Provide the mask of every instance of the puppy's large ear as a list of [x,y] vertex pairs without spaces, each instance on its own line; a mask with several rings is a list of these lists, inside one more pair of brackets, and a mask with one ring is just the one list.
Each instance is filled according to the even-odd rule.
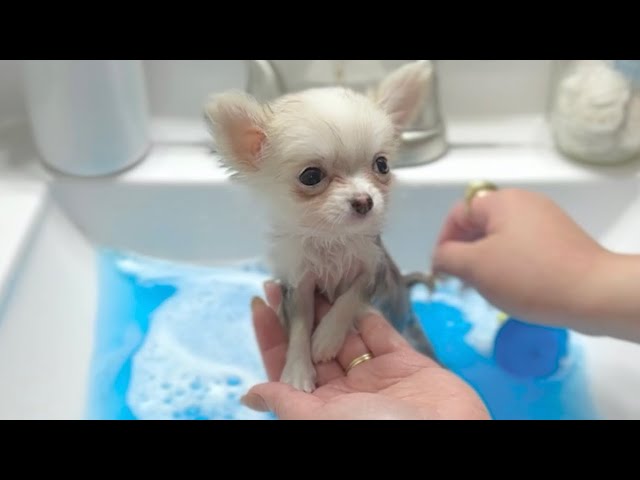
[[390,116],[396,128],[400,130],[410,125],[422,108],[427,94],[430,90],[433,79],[433,66],[430,61],[421,60],[404,65],[388,75],[379,85],[375,94],[375,100]]
[[240,174],[244,174],[256,171],[260,168],[264,143],[266,139],[265,129],[266,115],[262,106],[253,98],[243,92],[235,91],[212,96],[205,107],[205,114],[212,132],[218,152],[222,155],[224,163],[230,168]]

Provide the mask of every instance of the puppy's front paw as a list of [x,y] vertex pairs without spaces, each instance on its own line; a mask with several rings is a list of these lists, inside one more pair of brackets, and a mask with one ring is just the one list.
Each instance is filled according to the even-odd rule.
[[312,337],[312,358],[315,363],[326,362],[334,359],[340,350],[344,342],[347,333],[344,327],[336,325],[332,323],[323,321],[318,326]]
[[297,389],[311,394],[315,389],[316,371],[311,361],[297,360],[299,361],[287,361],[287,362],[281,376],[280,381],[284,383],[288,384]]

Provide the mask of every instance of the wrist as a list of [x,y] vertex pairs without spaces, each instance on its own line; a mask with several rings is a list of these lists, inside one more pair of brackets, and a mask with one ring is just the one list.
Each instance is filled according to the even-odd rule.
[[591,334],[615,337],[633,341],[640,341],[640,255],[629,255],[619,254],[604,250],[597,258],[585,288],[576,300],[576,307],[577,321],[584,323],[584,332]]

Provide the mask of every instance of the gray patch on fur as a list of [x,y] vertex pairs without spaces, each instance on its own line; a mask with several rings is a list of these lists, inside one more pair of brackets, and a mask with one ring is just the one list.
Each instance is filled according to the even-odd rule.
[[[418,272],[406,275],[402,274],[383,244],[380,236],[375,240],[384,253],[384,259],[378,267],[373,280],[362,293],[363,300],[379,310],[398,332],[404,336],[414,349],[438,362],[434,350],[413,310],[411,300],[411,287],[419,283],[425,284],[431,291],[433,287],[433,279],[427,275]],[[295,287],[284,283],[281,287],[282,291],[282,300],[278,313],[281,322],[287,333],[290,331],[292,319],[297,307],[295,293]]]
[[432,279],[428,276],[420,273],[415,273],[404,276],[400,271],[388,252],[379,236],[376,242],[384,252],[385,259],[379,266],[375,276],[375,280],[368,293],[371,304],[385,316],[398,332],[402,334],[416,350],[428,356],[437,361],[434,350],[413,310],[411,302],[411,287],[418,283],[424,283],[431,291],[433,287]]
[[281,287],[282,295],[282,300],[278,311],[278,315],[283,326],[286,332],[288,333],[290,328],[290,323],[292,315],[293,306],[294,298],[294,288],[288,285],[283,284]]

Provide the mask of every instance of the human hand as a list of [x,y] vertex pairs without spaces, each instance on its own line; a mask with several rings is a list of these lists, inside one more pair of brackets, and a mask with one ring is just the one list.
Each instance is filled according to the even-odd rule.
[[604,327],[600,317],[607,314],[602,309],[601,293],[609,287],[603,283],[612,262],[612,254],[600,246],[560,208],[548,198],[540,194],[516,189],[504,189],[474,198],[469,213],[462,201],[450,211],[439,237],[433,257],[433,267],[436,272],[454,275],[476,289],[495,306],[515,316],[528,321],[571,327],[586,333],[602,333]]
[[[490,419],[486,407],[473,389],[454,374],[441,367],[431,359],[416,352],[407,342],[382,316],[374,312],[364,315],[359,324],[359,333],[350,334],[336,360],[316,365],[318,388],[311,394],[296,390],[291,386],[278,382],[285,360],[287,339],[274,310],[281,301],[280,287],[274,283],[269,283],[264,287],[271,307],[258,298],[252,301],[253,320],[258,343],[270,382],[254,386],[242,399],[243,404],[257,411],[272,411],[279,419],[327,419],[338,420],[361,419]],[[316,299],[316,318],[322,318],[331,306],[319,295]],[[358,365],[346,373],[346,369],[352,361],[368,352],[374,357]]]

